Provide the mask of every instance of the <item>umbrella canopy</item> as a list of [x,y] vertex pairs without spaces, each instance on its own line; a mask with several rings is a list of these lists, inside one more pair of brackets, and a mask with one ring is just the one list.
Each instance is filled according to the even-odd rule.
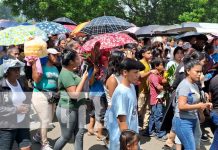
[[0,21],[0,28],[5,28],[17,26],[19,25],[19,23],[14,21],[2,19]]
[[137,36],[152,36],[150,35],[154,34],[154,30],[158,28],[159,27],[161,26],[159,25],[147,25],[149,26],[144,26],[137,30],[135,33]]
[[85,22],[78,25],[76,27],[71,34],[71,35],[75,35],[79,34],[82,29],[90,22],[88,21],[89,22]]
[[54,35],[63,33],[67,33],[68,31],[64,26],[58,23],[45,21],[43,22],[37,23],[36,26],[45,32],[49,35]]
[[188,32],[183,34],[182,34],[175,37],[177,39],[181,39],[185,41],[186,41],[190,38],[193,37],[197,37],[198,39],[202,39],[206,41],[208,40],[207,36],[203,34],[195,32]]
[[20,25],[22,26],[12,27],[8,28],[0,31],[0,45],[4,46],[17,45],[22,44],[27,40],[32,37],[39,37],[43,39],[44,40],[48,40],[46,33],[35,26],[34,25],[24,26]]
[[94,38],[86,42],[82,47],[83,50],[86,51],[91,51],[94,46],[96,42],[100,42],[100,49],[112,49],[112,48],[120,46],[131,43],[137,43],[137,41],[136,41],[128,35],[124,33],[105,33],[107,34],[103,34],[95,36]]
[[72,31],[77,27],[74,25],[64,25],[65,28],[71,32]]
[[133,26],[133,25],[126,21],[122,19],[118,18],[114,16],[103,16],[94,19],[81,30],[81,32],[85,33],[89,35],[94,35],[107,33],[111,33],[125,30]]
[[55,22],[65,25],[77,25],[75,22],[70,19],[66,17],[60,17],[62,18],[58,18],[52,21]]

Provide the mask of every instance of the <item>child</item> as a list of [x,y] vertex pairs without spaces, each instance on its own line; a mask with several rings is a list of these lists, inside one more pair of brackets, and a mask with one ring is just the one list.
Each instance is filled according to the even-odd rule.
[[140,74],[139,76],[139,71],[144,69],[144,66],[139,62],[135,60],[128,58],[121,62],[122,78],[122,79],[121,83],[117,86],[113,94],[112,99],[112,103],[111,108],[108,112],[107,120],[108,122],[108,126],[110,138],[110,150],[120,150],[120,145],[119,141],[120,135],[123,130],[129,129],[133,130],[138,133],[138,120],[137,105],[137,101],[136,92],[133,84],[137,84]]
[[125,130],[121,133],[120,138],[120,150],[138,150],[139,135],[134,131],[132,130]]
[[[160,131],[162,119],[163,119],[163,106],[164,108],[163,100],[163,96],[160,96],[163,94],[164,88],[163,84],[166,83],[166,79],[163,78],[162,74],[164,70],[164,64],[163,60],[159,58],[155,58],[151,63],[151,68],[157,70],[158,73],[156,74],[150,74],[149,78],[148,78],[150,90],[150,96],[151,114],[149,120],[149,135],[152,136],[158,136],[156,137],[160,140],[165,140],[167,139],[166,135],[166,131]],[[155,131],[154,133],[153,127],[155,127]]]

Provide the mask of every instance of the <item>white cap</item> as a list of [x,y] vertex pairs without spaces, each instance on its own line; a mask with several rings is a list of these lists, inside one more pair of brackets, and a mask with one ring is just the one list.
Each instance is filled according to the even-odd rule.
[[10,58],[6,60],[3,59],[3,69],[5,74],[9,68],[13,68],[18,67],[18,68],[26,66],[25,65],[25,64],[17,59],[10,59]]
[[61,53],[56,50],[57,49],[52,48],[48,48],[50,49],[47,49],[48,54],[58,54]]

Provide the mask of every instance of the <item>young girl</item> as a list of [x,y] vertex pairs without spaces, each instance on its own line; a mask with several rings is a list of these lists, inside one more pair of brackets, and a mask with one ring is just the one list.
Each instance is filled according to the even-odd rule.
[[138,143],[140,139],[139,140],[139,136],[135,131],[131,130],[125,130],[121,133],[120,138],[120,150],[138,150]]

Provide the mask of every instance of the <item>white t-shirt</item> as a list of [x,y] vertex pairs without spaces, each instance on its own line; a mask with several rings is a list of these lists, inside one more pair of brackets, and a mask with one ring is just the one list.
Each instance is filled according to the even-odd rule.
[[[11,89],[12,93],[12,99],[13,105],[17,107],[23,104],[24,101],[26,100],[26,96],[23,91],[18,81],[17,82],[17,86],[14,86],[10,84],[8,80],[6,80],[6,82]],[[17,114],[17,123],[19,123],[23,121],[25,117],[25,114]]]
[[128,129],[133,130],[138,133],[138,120],[137,105],[137,101],[136,92],[133,84],[131,87],[127,87],[122,84],[119,84],[115,90],[112,97],[112,105],[108,113],[109,113],[107,117],[109,133],[110,137],[110,150],[120,150],[120,144],[119,140],[120,136],[121,133],[118,125],[117,118],[120,115],[124,115],[126,116],[126,120],[128,127]]

